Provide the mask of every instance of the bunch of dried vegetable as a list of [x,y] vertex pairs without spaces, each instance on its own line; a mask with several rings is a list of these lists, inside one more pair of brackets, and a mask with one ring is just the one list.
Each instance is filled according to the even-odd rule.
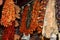
[[20,8],[19,7],[15,5],[13,0],[5,0],[4,6],[3,7],[1,20],[1,24],[4,25],[5,29],[4,27],[3,37],[2,35],[2,40],[14,40],[14,36],[15,32],[13,31],[15,31],[14,26],[16,26],[17,25],[18,27],[18,22],[17,24],[16,18],[20,18],[18,13],[20,12]]
[[[44,20],[45,10],[46,10],[46,6],[48,1],[47,0],[42,0],[41,2],[40,0],[34,0],[32,5],[29,6],[25,6],[23,11],[23,9],[22,18],[21,18],[21,26],[20,26],[20,32],[25,33],[27,36],[28,34],[33,34],[33,31],[36,31],[37,29],[38,33],[42,33],[43,20]],[[29,10],[31,11],[29,12]],[[33,9],[31,10],[31,9]],[[31,8],[30,7],[31,7]],[[30,8],[30,9],[29,9]]]
[[50,38],[52,34],[53,35],[54,33],[54,35],[58,34],[58,27],[56,21],[57,23],[55,16],[55,2],[57,1],[53,0],[49,0],[48,4],[47,5],[46,12],[44,20],[43,31],[43,33],[42,33],[45,37]]

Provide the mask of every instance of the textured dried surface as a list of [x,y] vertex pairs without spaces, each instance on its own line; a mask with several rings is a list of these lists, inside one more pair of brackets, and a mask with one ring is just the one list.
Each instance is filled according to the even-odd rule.
[[26,19],[29,6],[26,6],[23,11],[22,15],[22,19],[21,23],[20,32],[26,33],[28,30],[26,30]]
[[[7,26],[11,25],[14,20],[15,22],[16,17],[18,19],[20,19],[20,15],[18,13],[20,12],[20,8],[16,5],[14,4],[13,0],[8,0],[10,1],[6,0],[3,7],[2,14],[1,22],[4,26],[8,27]],[[7,2],[8,2],[8,3],[7,4]]]
[[3,40],[14,40],[14,22],[11,23],[13,24],[8,27],[5,27],[3,32],[2,39]]
[[12,24],[12,21],[16,20],[15,19],[15,13],[14,4],[13,0],[6,0],[3,8],[1,21],[3,25],[7,27],[7,26]]
[[4,29],[2,37],[2,40],[14,40],[14,29],[15,21],[16,17],[15,19],[15,13],[14,4],[13,0],[5,0],[5,3],[3,7],[2,16],[1,21],[5,28]]
[[50,38],[51,34],[57,34],[58,32],[58,28],[56,23],[55,12],[55,0],[49,0],[46,11],[44,22],[43,31],[43,35],[44,35],[48,38]]
[[28,7],[25,7],[22,14],[22,20],[20,30],[20,32],[22,32],[26,34],[32,34],[33,32],[33,31],[37,30],[39,34],[40,33],[42,32],[42,28],[43,24],[44,16],[46,8],[45,8],[47,4],[47,0],[41,0],[43,1],[35,0],[33,4],[33,8],[31,12],[31,21],[29,29],[26,28],[26,21],[27,17]]

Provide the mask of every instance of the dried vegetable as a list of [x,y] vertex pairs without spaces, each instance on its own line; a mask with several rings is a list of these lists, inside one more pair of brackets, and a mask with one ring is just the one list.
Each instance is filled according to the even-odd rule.
[[[15,5],[13,0],[5,0],[4,6],[3,7],[1,20],[1,24],[4,25],[4,29],[2,37],[2,40],[14,40],[15,28],[14,29],[15,24],[18,25],[16,21],[16,18],[19,18],[19,14],[18,13],[20,12],[20,8],[19,7]],[[17,12],[16,13],[16,11],[17,11]]]
[[[41,2],[40,0],[34,0],[33,5],[32,5],[32,10],[31,13],[28,13],[30,6],[25,6],[23,11],[23,9],[22,18],[21,18],[21,26],[20,26],[20,32],[25,33],[27,36],[28,34],[33,34],[33,31],[36,31],[37,29],[38,33],[41,33],[42,31],[43,22],[44,22],[44,15],[45,15],[46,6],[48,1],[47,0],[42,0]],[[30,15],[31,17],[30,17],[29,19],[27,17],[29,16],[27,14],[32,14]],[[27,26],[27,24],[29,25]],[[27,20],[27,22],[26,21]],[[31,19],[30,18],[31,18]],[[30,20],[30,21],[29,21]],[[29,21],[29,22],[28,21]],[[27,22],[28,22],[28,23]],[[26,23],[27,23],[27,24]]]

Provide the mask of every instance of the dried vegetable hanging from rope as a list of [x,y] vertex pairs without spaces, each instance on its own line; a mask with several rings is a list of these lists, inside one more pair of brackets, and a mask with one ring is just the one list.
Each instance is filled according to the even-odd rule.
[[2,12],[2,16],[1,20],[2,24],[6,27],[9,25],[12,25],[12,21],[16,20],[15,19],[15,13],[14,4],[13,0],[5,0],[5,2]]
[[24,9],[22,15],[22,19],[20,28],[20,32],[27,34],[25,35],[32,34],[33,34],[33,30],[34,32],[37,28],[38,33],[41,33],[42,31],[43,22],[45,13],[46,8],[45,8],[47,4],[48,1],[46,0],[38,1],[40,0],[35,0],[33,4],[33,7],[31,13],[31,21],[29,22],[30,24],[28,29],[26,26],[26,20],[28,16],[27,14],[30,14],[28,12],[29,6],[24,7]]
[[[14,30],[15,22],[16,20],[14,19],[19,18],[19,14],[18,14],[20,10],[20,8],[14,4],[13,0],[5,0],[5,1],[2,12],[1,24],[4,25],[4,31],[2,36],[2,40],[14,40],[15,28]],[[17,11],[17,12],[16,13],[16,11]],[[17,16],[18,16],[18,17],[17,18]],[[17,23],[17,22],[16,21],[16,23]]]
[[[20,8],[14,4],[13,0],[6,0],[3,8],[2,13],[1,23],[6,27],[9,27],[7,26],[12,25],[12,22],[15,21],[16,18],[20,18],[19,17],[19,14],[18,13],[20,12]],[[18,10],[18,8],[19,8],[19,9]],[[16,13],[15,14],[15,12],[16,12]],[[18,17],[17,17],[17,16],[18,16]]]
[[44,20],[43,30],[42,33],[45,37],[50,38],[52,34],[53,35],[54,33],[54,35],[58,34],[58,29],[55,16],[55,0],[49,0],[49,2],[48,2],[45,15]]

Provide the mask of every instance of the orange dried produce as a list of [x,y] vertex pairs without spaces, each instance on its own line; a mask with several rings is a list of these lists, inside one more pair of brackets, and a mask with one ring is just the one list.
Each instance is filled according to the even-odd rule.
[[29,30],[26,30],[26,19],[29,6],[25,6],[25,7],[22,14],[22,19],[21,23],[20,32],[25,33]]
[[[35,4],[39,2],[36,0],[33,6],[33,10],[31,12],[32,16],[31,17],[31,21],[30,26],[27,30],[26,25],[26,21],[28,10],[29,6],[26,6],[23,11],[22,16],[22,20],[20,30],[20,32],[25,33],[27,35],[33,33],[33,30],[34,32],[37,26],[38,26],[37,23],[37,14],[38,14],[36,10],[37,4]],[[37,1],[37,2],[36,3],[36,1]],[[34,7],[35,7],[35,8],[34,9]]]
[[35,0],[33,7],[32,14],[32,20],[30,26],[30,27],[33,31],[37,30],[39,32],[37,33],[42,33],[42,27],[44,23],[44,19],[46,7],[48,1],[47,0],[43,0],[40,2],[39,0]]
[[[14,29],[14,26],[15,26],[15,19],[19,17],[18,13],[19,13],[19,8],[17,8],[17,6],[14,4],[13,0],[5,0],[5,3],[4,3],[3,10],[2,10],[2,18],[1,18],[1,24],[4,25],[4,31],[2,36],[2,40],[14,40],[15,29]],[[16,21],[16,25],[18,25]],[[18,10],[18,11],[17,10]],[[16,12],[17,11],[17,12]],[[18,17],[17,16],[18,16]]]
[[[23,11],[22,16],[22,20],[20,30],[20,32],[27,34],[25,35],[32,34],[33,34],[33,30],[34,32],[37,28],[38,33],[41,33],[42,31],[42,29],[44,18],[46,8],[45,8],[47,4],[47,1],[42,0],[42,2],[38,1],[40,0],[35,0],[33,6],[33,8],[31,12],[31,21],[30,26],[27,30],[26,25],[26,21],[28,12],[29,6],[26,6]],[[46,2],[46,3],[45,4],[45,2]]]
[[13,22],[16,18],[15,17],[15,13],[14,4],[13,0],[6,0],[4,6],[3,5],[2,16],[1,21],[4,26],[7,27],[7,26],[12,24],[12,20]]
[[38,20],[37,18],[38,23],[37,21],[38,25],[37,29],[38,33],[41,33],[42,31],[42,27],[44,23],[44,19],[46,7],[48,2],[47,0],[42,0],[40,4],[40,2],[38,2],[39,4],[38,8],[40,8],[36,10],[38,10],[38,18],[37,16]]

